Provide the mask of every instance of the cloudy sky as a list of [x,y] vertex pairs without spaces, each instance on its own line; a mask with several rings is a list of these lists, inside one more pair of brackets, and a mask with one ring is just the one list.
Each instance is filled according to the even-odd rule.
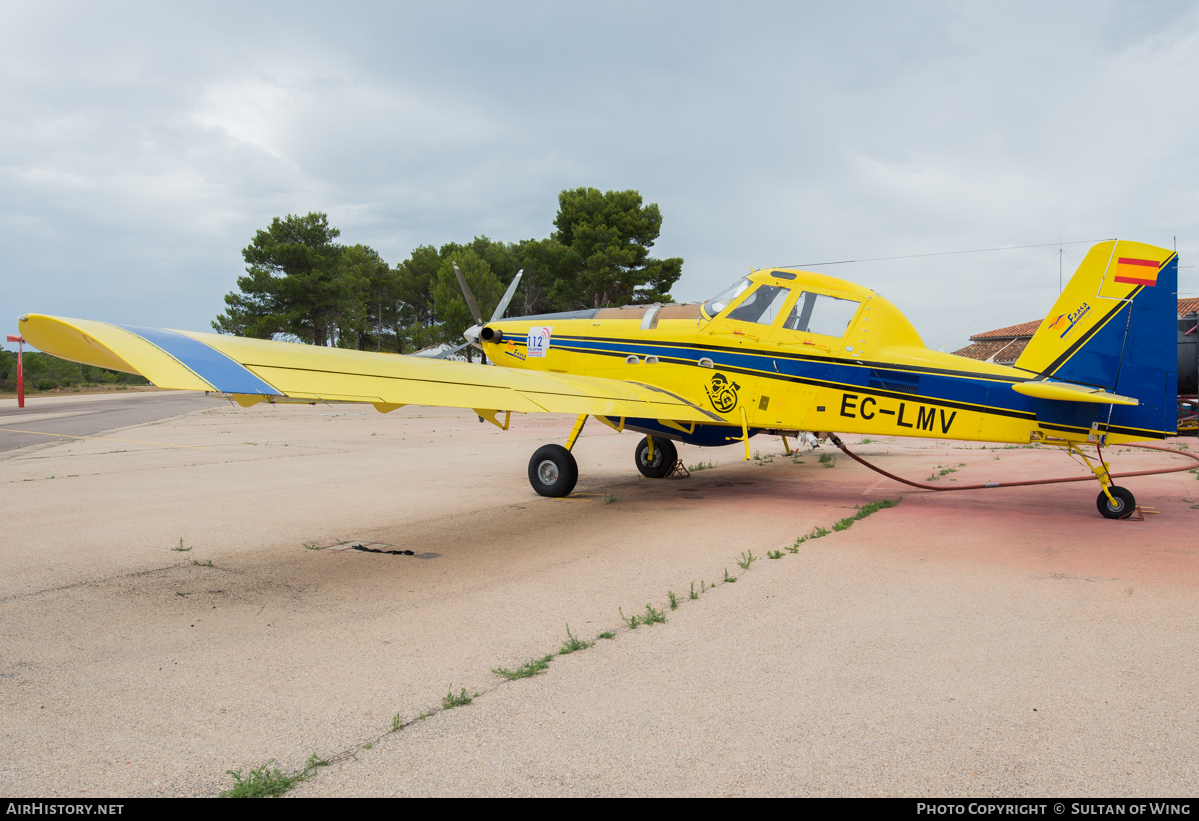
[[[347,243],[369,243],[394,265],[415,247],[484,235],[507,241],[548,236],[563,188],[637,189],[665,215],[656,255],[686,258],[676,299],[704,299],[752,268],[1121,237],[1178,248],[1185,267],[1199,257],[1199,8],[1196,3],[792,3],[444,2],[431,3],[104,3],[0,3],[0,309],[8,333],[24,311],[207,331],[244,266],[239,252],[274,216],[324,210]],[[932,348],[951,343],[952,336],[1043,317],[1058,292],[1057,246],[832,266],[820,269],[874,287],[903,306]],[[1182,293],[1199,295],[1199,268],[1182,268]],[[1088,245],[1065,245],[1067,278]]]

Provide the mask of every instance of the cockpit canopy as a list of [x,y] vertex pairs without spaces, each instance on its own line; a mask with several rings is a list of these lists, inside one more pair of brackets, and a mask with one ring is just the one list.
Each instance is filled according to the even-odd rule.
[[872,291],[852,283],[815,273],[767,270],[743,278],[702,305],[703,314],[709,318],[756,324],[801,334],[844,339],[860,312],[862,329],[844,349],[849,352],[860,351],[867,338],[876,345],[897,344],[921,344],[915,330],[895,307]]

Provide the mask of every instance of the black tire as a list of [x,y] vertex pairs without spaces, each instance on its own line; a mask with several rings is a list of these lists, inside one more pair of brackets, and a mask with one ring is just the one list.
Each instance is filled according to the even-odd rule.
[[1127,489],[1110,485],[1108,489],[1118,504],[1114,507],[1106,495],[1101,491],[1097,498],[1097,507],[1102,516],[1109,519],[1124,519],[1133,513],[1136,507],[1134,495]]
[[565,448],[559,445],[553,444],[541,447],[533,454],[528,467],[528,477],[531,485],[538,494],[549,497],[565,497],[574,489],[577,482],[578,474],[577,464],[572,454]]
[[635,462],[639,471],[648,478],[663,478],[670,473],[678,458],[676,447],[672,441],[663,437],[654,439],[654,458],[652,463],[647,459],[649,448],[648,436],[640,441],[635,452]]

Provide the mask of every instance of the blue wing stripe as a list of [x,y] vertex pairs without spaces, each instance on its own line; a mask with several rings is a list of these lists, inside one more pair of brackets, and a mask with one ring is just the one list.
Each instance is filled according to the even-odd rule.
[[280,392],[233,359],[203,343],[172,330],[125,325],[117,326],[144,339],[170,355],[210,384],[218,391],[228,393],[283,396]]

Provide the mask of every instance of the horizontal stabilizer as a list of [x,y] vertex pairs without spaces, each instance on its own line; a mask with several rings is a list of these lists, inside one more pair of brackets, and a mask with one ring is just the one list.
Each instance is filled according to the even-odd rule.
[[1121,396],[1088,386],[1057,382],[1026,382],[1011,385],[1014,391],[1035,398],[1062,401],[1135,406],[1140,404],[1136,398]]

